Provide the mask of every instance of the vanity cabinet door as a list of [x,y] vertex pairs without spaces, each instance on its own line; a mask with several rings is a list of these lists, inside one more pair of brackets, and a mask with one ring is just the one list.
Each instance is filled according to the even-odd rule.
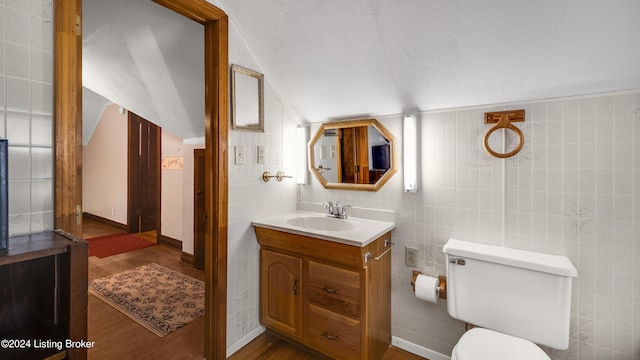
[[302,274],[302,258],[262,249],[261,254],[261,318],[263,325],[297,339],[301,339],[302,303],[302,295],[300,282]]

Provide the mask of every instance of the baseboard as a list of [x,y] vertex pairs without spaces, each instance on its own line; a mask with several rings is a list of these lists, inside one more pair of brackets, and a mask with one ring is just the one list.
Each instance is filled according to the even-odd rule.
[[185,264],[193,266],[194,262],[194,255],[192,254],[187,253],[183,251],[181,254],[181,262],[185,263]]
[[158,240],[158,244],[162,244],[176,249],[182,251],[182,241],[168,237],[162,234]]
[[[432,360],[450,360],[451,357],[437,352],[422,346],[418,345],[394,336],[392,338],[392,345],[396,347],[422,357]],[[233,344],[226,348],[226,353],[227,358],[251,342],[266,330],[264,326],[260,326],[255,329]]]
[[263,326],[259,326],[259,327],[255,329],[230,346],[226,350],[226,354],[227,358],[248,344],[256,338],[266,330]]
[[434,351],[425,347],[418,345],[397,337],[393,336],[392,339],[392,345],[401,349],[431,360],[450,360],[451,357]]
[[116,228],[125,232],[129,231],[126,224],[122,224],[106,218],[96,215],[85,212],[83,214],[83,218],[85,219],[89,219],[94,221],[100,223]]

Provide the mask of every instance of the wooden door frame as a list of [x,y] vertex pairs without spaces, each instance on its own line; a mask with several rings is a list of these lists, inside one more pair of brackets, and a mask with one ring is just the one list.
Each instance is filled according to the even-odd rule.
[[[157,3],[203,25],[205,34],[205,126],[206,208],[210,218],[206,228],[205,281],[205,359],[226,359],[227,267],[228,199],[228,105],[229,80],[228,47],[228,17],[223,11],[204,0],[153,0]],[[55,159],[54,163],[55,191],[54,226],[80,236],[82,231],[80,221],[82,198],[82,41],[81,32],[82,0],[54,0],[54,109]]]

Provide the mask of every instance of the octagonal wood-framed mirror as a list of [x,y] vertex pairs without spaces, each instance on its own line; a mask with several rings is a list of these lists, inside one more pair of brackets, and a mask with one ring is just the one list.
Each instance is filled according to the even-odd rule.
[[375,119],[353,120],[323,123],[308,144],[309,164],[309,169],[324,188],[329,189],[356,190],[365,191],[378,191],[397,171],[397,143],[393,135]]

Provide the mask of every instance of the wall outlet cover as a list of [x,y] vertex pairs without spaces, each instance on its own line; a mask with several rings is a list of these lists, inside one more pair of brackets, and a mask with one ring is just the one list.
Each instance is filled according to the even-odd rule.
[[405,263],[408,267],[409,266],[417,267],[418,249],[416,248],[409,247],[405,247]]
[[234,161],[235,165],[243,165],[244,163],[245,157],[244,146],[234,146]]

